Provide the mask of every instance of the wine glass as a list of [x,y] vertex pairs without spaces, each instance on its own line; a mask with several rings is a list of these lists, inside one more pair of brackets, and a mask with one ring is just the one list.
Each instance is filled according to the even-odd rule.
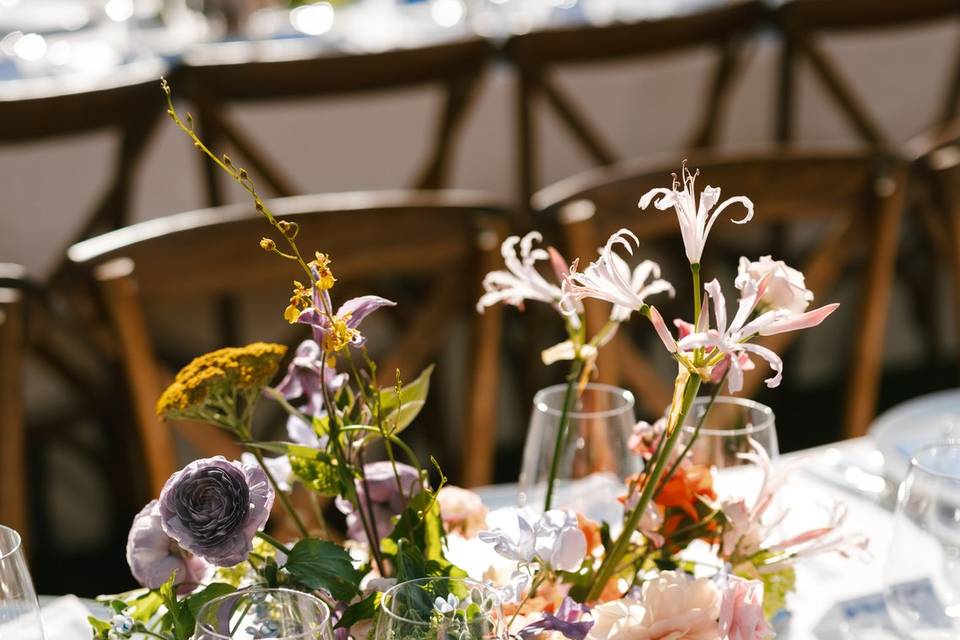
[[[630,451],[628,444],[635,422],[634,397],[629,391],[607,384],[589,383],[578,396],[574,396],[571,401],[566,432],[557,457],[554,493],[551,506],[577,509],[593,519],[615,519],[615,514],[591,513],[591,508],[616,503],[615,498],[623,494],[626,478],[640,471],[640,459]],[[535,510],[543,509],[561,421],[567,390],[566,383],[545,388],[536,394],[525,445],[519,482],[519,504]]]
[[329,608],[323,601],[312,595],[294,590],[278,588],[251,588],[212,599],[200,608],[196,617],[195,640],[242,640],[265,639],[292,640],[333,640]]
[[904,636],[913,640],[954,640],[960,636],[960,440],[927,445],[914,452],[908,473],[899,488],[891,547],[887,558],[885,600],[890,617]]
[[438,577],[412,580],[395,585],[383,593],[373,640],[442,640],[446,638],[457,640],[508,640],[507,623],[502,612],[499,593],[492,587],[466,578]]
[[[762,470],[750,460],[743,458],[742,454],[764,454],[774,463],[779,455],[774,413],[768,406],[745,398],[721,396],[716,398],[712,405],[709,397],[700,397],[695,399],[685,421],[677,450],[682,451],[689,447],[689,456],[693,463],[710,467],[715,476],[715,489],[721,497],[733,495],[743,496],[743,487],[760,487]],[[715,474],[721,469],[726,470],[723,474]],[[698,434],[696,429],[699,423],[701,427]]]
[[37,596],[27,567],[19,533],[11,528],[0,525],[0,638],[5,637],[12,631],[16,638],[26,640],[44,640],[44,635]]

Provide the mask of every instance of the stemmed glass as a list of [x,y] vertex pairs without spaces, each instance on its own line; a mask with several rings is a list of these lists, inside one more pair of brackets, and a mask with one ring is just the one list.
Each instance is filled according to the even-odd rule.
[[0,525],[0,638],[11,637],[24,640],[45,640],[37,596],[27,566],[22,547],[20,535],[13,529]]
[[252,588],[212,599],[201,607],[197,614],[195,640],[242,640],[265,639],[292,640],[333,640],[329,608],[322,600],[309,594],[288,589],[270,588]]
[[[554,507],[574,508],[583,512],[605,501],[599,495],[605,495],[612,502],[623,493],[624,479],[640,471],[640,461],[629,449],[628,444],[635,422],[634,397],[629,391],[610,385],[590,383],[585,386],[568,415],[569,420],[557,462]],[[545,388],[535,395],[519,481],[519,504],[535,510],[543,510],[549,475],[555,451],[567,386],[563,384]],[[585,514],[596,519],[605,514]]]
[[[715,487],[721,496],[730,492],[739,494],[744,486],[759,487],[761,469],[740,455],[756,453],[759,446],[773,463],[779,455],[774,413],[769,407],[749,399],[722,396],[716,398],[711,408],[709,397],[700,397],[695,400],[686,419],[678,448],[682,451],[690,444],[689,455],[692,463],[710,467],[713,471],[728,469],[716,479]],[[703,420],[698,434],[695,428]]]
[[499,594],[493,587],[465,578],[438,577],[412,580],[398,584],[384,592],[375,629],[374,640],[508,640],[507,624],[502,612]]
[[913,455],[909,470],[899,489],[892,540],[887,562],[885,600],[890,617],[905,637],[915,640],[954,640],[960,636],[960,440],[929,445],[918,450]]

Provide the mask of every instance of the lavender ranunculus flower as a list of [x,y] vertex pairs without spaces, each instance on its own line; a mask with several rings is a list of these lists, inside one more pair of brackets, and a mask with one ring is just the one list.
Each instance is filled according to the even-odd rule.
[[[388,536],[392,530],[392,518],[402,512],[411,497],[421,491],[422,483],[418,471],[407,464],[396,463],[396,475],[392,464],[389,460],[364,464],[364,471],[366,478],[366,486],[369,490],[369,501],[372,506],[374,524],[378,540]],[[336,507],[347,516],[347,536],[355,540],[365,540],[363,525],[351,502],[339,495],[336,500]],[[355,484],[360,502],[366,513],[367,497],[363,481],[358,479]],[[397,475],[403,488],[403,496],[398,489]]]
[[[348,378],[347,374],[337,372],[333,367],[322,367],[323,354],[320,347],[315,340],[306,339],[298,347],[285,376],[275,389],[289,401],[306,402],[297,408],[308,418],[321,416],[326,413],[323,398],[323,389],[324,383],[329,393],[334,393],[341,388]],[[321,449],[325,444],[314,431],[312,426],[298,417],[292,415],[288,418],[287,427],[288,435],[294,443]]]
[[260,466],[228,461],[221,456],[194,461],[170,477],[160,494],[159,505],[162,529],[185,549],[218,566],[229,567],[245,561],[252,547],[252,540],[258,530],[262,530],[269,516],[275,494]]
[[141,586],[151,589],[160,588],[175,571],[174,583],[180,595],[188,593],[201,583],[211,568],[207,562],[183,549],[163,531],[158,501],[154,500],[149,503],[135,516],[128,536],[126,556],[132,574]]

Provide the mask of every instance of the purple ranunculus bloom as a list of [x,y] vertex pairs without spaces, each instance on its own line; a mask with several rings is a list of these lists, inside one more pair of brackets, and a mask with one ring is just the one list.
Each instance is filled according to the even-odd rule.
[[[323,354],[317,342],[308,338],[299,345],[284,377],[275,390],[290,401],[303,400],[307,402],[299,407],[300,411],[308,417],[319,417],[325,414],[323,395],[323,385],[324,381],[329,392],[334,393],[341,388],[348,378],[346,373],[338,373],[333,367],[324,367],[322,362]],[[314,431],[313,426],[291,414],[287,422],[288,437],[295,443],[320,449],[324,444]]]
[[[416,469],[406,464],[396,463],[396,475],[392,464],[389,460],[364,464],[364,471],[366,478],[366,486],[369,490],[369,503],[372,504],[373,518],[378,540],[388,536],[393,529],[392,518],[402,512],[411,497],[422,490],[422,482]],[[363,525],[351,502],[339,495],[336,500],[336,507],[347,516],[348,537],[355,540],[365,540]],[[363,481],[359,479],[355,481],[359,500],[366,514],[368,501]],[[403,488],[403,496],[398,489],[397,475]]]
[[542,618],[526,626],[520,630],[518,635],[524,640],[530,640],[545,631],[557,631],[570,640],[584,640],[594,623],[591,619],[583,620],[584,615],[589,614],[590,610],[587,605],[577,603],[570,598],[566,596],[555,614],[544,613]]
[[201,583],[211,568],[207,562],[183,549],[162,530],[158,500],[152,500],[134,518],[128,537],[126,552],[127,561],[134,577],[141,586],[151,589],[160,588],[175,572],[174,583],[180,596],[188,593]]
[[221,456],[193,461],[169,478],[160,494],[159,507],[163,531],[187,550],[215,565],[229,567],[244,561],[250,552],[254,535],[266,525],[275,496],[264,472],[259,466],[228,461]]

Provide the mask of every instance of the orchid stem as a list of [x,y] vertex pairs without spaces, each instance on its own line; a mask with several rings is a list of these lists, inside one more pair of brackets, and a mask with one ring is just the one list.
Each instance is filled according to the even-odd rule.
[[562,409],[557,429],[557,433],[547,483],[546,494],[544,504],[544,511],[551,510],[555,483],[560,459],[568,428],[570,407],[573,401],[574,389],[577,383],[583,363],[579,357],[572,362],[567,382]]

